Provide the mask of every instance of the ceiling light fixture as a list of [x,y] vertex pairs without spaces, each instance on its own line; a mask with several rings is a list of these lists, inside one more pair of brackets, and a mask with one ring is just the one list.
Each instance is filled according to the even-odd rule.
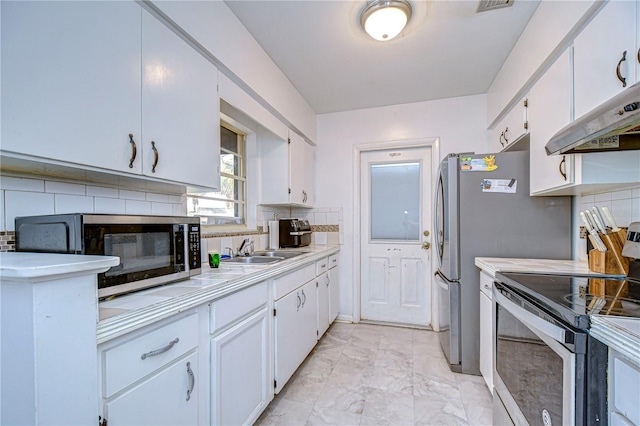
[[392,39],[398,35],[404,28],[411,17],[412,13],[412,9],[410,3],[406,0],[373,0],[368,2],[360,15],[360,21],[363,28],[370,36],[379,41],[387,41]]

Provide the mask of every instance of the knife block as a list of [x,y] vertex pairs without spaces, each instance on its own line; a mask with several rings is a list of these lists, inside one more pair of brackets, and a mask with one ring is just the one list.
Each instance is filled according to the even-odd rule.
[[589,269],[594,272],[609,274],[617,274],[626,275],[628,274],[630,258],[622,256],[622,249],[626,236],[626,229],[621,229],[616,232],[610,231],[606,234],[598,233],[607,248],[607,252],[601,252],[595,249],[589,251]]

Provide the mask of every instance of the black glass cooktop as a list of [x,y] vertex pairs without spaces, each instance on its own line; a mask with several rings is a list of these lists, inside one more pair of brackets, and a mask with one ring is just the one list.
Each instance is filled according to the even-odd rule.
[[574,326],[581,328],[588,323],[588,316],[596,314],[640,318],[640,280],[618,277],[605,276],[599,277],[587,276],[534,274],[522,273],[499,273],[496,278],[526,297],[552,314],[564,319]]

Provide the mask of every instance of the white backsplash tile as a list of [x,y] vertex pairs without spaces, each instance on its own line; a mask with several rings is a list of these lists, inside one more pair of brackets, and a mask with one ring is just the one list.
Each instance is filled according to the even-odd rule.
[[327,215],[326,220],[328,225],[334,225],[338,224],[340,220],[340,216],[339,212],[328,212]]
[[94,200],[94,209],[95,213],[104,214],[126,214],[125,200],[109,198],[95,197]]
[[152,214],[157,215],[162,215],[171,216],[173,213],[173,207],[171,204],[159,202],[151,202],[151,210]]
[[0,179],[0,185],[3,189],[8,190],[23,191],[44,192],[44,180],[40,179],[19,178],[15,177],[3,176]]
[[86,187],[85,185],[54,181],[45,181],[45,192],[49,193],[62,194],[80,195],[84,196],[86,193]]
[[91,196],[107,198],[119,198],[119,193],[118,189],[114,188],[103,187],[95,186],[86,186],[86,195]]
[[596,203],[606,203],[610,202],[612,198],[612,193],[610,192],[606,192],[608,193],[596,194],[594,197],[595,204]]
[[129,200],[134,200],[145,201],[146,199],[146,195],[144,192],[128,190],[121,190],[123,189],[119,190],[119,198]]
[[633,221],[632,212],[632,199],[627,199],[625,200],[616,200],[611,202],[611,212],[618,226],[626,226]]
[[169,203],[169,196],[165,194],[150,193],[146,193],[146,201],[156,202],[163,203]]
[[94,213],[94,201],[93,197],[63,194],[55,194],[55,214],[74,213]]
[[5,229],[8,231],[15,231],[15,225],[14,221],[16,216],[26,216],[39,215],[54,214],[54,194],[48,194],[41,192],[7,191],[5,193]]
[[186,203],[182,204],[172,204],[172,215],[177,216],[186,216],[187,212]]
[[314,240],[314,244],[319,245],[326,245],[328,240],[327,237],[327,233],[325,232],[314,232],[313,234]]
[[311,224],[318,225],[327,225],[327,212],[316,212],[314,215],[314,220]]
[[632,198],[632,192],[629,188],[628,190],[624,190],[612,192],[611,195],[611,201],[615,200],[630,199]]
[[141,215],[151,215],[151,203],[146,201],[141,201],[126,199],[125,202],[125,206],[126,214]]

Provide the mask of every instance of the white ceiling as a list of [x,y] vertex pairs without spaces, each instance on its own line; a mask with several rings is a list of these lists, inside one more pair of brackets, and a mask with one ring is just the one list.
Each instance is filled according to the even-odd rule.
[[377,42],[364,33],[359,24],[359,14],[367,1],[337,0],[225,0],[228,6],[265,50],[317,113],[325,113],[485,93],[538,5],[540,0],[516,0],[511,7],[476,14],[478,1],[449,0],[445,1],[410,0],[414,15],[401,35],[389,42]]

